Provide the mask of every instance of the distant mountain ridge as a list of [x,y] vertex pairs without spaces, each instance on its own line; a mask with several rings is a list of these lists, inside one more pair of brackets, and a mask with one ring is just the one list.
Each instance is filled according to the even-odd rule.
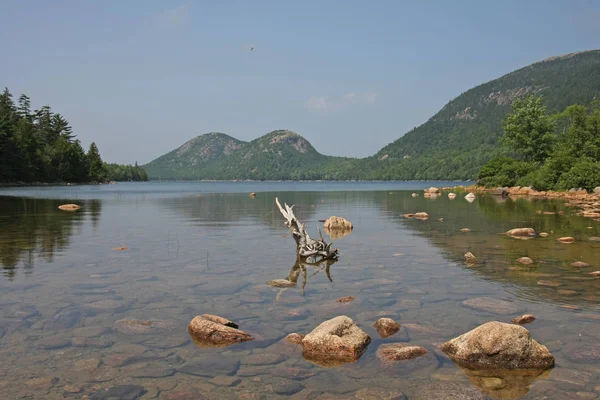
[[208,133],[192,139],[181,146],[143,166],[153,179],[207,179],[230,180],[243,179],[268,180],[319,179],[304,172],[319,166],[325,168],[330,164],[344,159],[322,155],[302,136],[288,130],[277,130],[249,142],[244,142],[222,133]]
[[600,49],[552,57],[532,64],[466,91],[448,103],[429,120],[383,148],[373,156],[359,159],[326,156],[320,153],[302,136],[287,130],[274,131],[250,142],[243,142],[226,135],[213,133],[197,137],[145,166],[151,179],[337,179],[344,180],[473,179],[483,164],[495,155],[503,151],[498,144],[502,133],[502,120],[510,110],[512,100],[533,94],[543,96],[545,104],[550,112],[558,112],[575,103],[588,106],[595,101],[600,101]]

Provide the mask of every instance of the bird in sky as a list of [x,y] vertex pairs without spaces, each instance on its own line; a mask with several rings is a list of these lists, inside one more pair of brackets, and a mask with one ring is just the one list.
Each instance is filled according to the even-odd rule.
[[254,47],[252,47],[251,46],[250,51],[254,51]]

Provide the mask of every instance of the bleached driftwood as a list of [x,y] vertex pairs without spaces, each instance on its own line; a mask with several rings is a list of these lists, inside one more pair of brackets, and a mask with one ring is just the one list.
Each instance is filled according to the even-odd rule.
[[306,231],[303,224],[294,216],[293,208],[284,203],[285,208],[281,206],[277,197],[276,203],[280,211],[286,220],[285,225],[289,228],[290,232],[296,243],[297,247],[297,259],[303,261],[311,260],[315,263],[325,260],[337,260],[339,255],[337,249],[330,250],[331,243],[327,244],[324,240],[320,231],[320,239],[317,240],[310,237]]

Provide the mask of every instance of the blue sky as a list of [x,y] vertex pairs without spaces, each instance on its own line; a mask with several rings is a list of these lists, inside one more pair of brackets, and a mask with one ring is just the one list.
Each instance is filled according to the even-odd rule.
[[119,162],[147,162],[200,134],[216,130],[249,141],[275,129],[291,129],[306,137],[323,154],[367,157],[428,119],[447,102],[472,87],[539,60],[564,53],[600,48],[600,1],[573,0],[555,1],[352,1],[200,1],[178,2],[154,0],[121,1],[41,0],[0,1],[0,86],[7,86],[16,97],[21,93],[28,93],[36,107],[46,103],[69,120],[84,145],[96,140],[104,159]]

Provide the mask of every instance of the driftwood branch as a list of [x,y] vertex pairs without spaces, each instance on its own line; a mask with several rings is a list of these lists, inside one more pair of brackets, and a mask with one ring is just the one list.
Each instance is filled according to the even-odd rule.
[[285,225],[289,228],[290,232],[296,243],[297,247],[297,259],[304,261],[311,260],[314,262],[319,262],[325,260],[338,260],[338,249],[331,250],[331,243],[327,244],[324,240],[319,229],[320,238],[318,240],[311,238],[305,229],[304,225],[294,216],[293,208],[284,203],[284,207],[282,207],[277,197],[276,203],[285,220]]

